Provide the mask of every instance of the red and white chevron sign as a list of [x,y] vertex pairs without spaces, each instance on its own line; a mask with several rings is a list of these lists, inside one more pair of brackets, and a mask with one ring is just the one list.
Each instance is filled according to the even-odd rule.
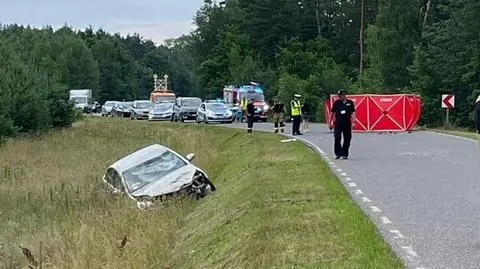
[[454,108],[454,104],[455,96],[454,94],[443,94],[442,97],[442,108],[447,108],[449,109]]

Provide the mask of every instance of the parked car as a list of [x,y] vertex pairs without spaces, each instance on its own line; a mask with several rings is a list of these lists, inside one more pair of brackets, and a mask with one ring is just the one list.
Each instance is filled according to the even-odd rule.
[[101,110],[101,106],[98,101],[94,101],[94,102],[91,109],[92,113],[99,113]]
[[115,194],[125,195],[137,202],[137,206],[142,209],[150,208],[157,201],[173,195],[194,195],[197,199],[217,190],[210,180],[205,172],[191,163],[195,156],[192,152],[184,157],[171,149],[162,145],[157,144],[153,144],[138,150],[120,159],[108,167],[102,179],[103,183]]
[[234,115],[232,111],[223,103],[211,103],[203,102],[197,110],[196,122],[199,123],[203,122],[207,124],[211,122],[229,123],[233,123],[234,119]]
[[116,102],[117,101],[106,101],[102,107],[101,110],[101,115],[103,116],[107,116],[111,115],[111,112],[113,107]]
[[118,117],[130,117],[131,111],[132,106],[133,102],[117,102],[112,109],[112,115]]
[[130,117],[130,119],[148,119],[150,111],[153,107],[153,103],[151,101],[147,100],[135,100],[132,105]]
[[174,108],[174,121],[179,121],[183,122],[186,120],[195,120],[197,115],[197,110],[198,108],[202,103],[201,99],[196,97],[179,97],[176,101]]
[[148,120],[168,120],[173,121],[173,111],[174,103],[170,102],[163,102],[159,103],[155,103],[153,107],[153,109],[151,109],[149,113]]

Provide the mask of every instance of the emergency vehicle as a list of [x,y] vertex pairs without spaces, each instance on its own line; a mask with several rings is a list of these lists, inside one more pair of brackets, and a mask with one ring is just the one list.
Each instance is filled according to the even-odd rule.
[[154,78],[154,88],[150,95],[150,101],[154,103],[167,102],[175,102],[176,98],[176,96],[174,92],[168,89],[168,75],[164,75],[164,79],[158,79],[158,77],[155,73]]
[[249,83],[244,85],[239,86],[235,85],[229,85],[225,86],[223,91],[224,99],[224,104],[231,104],[240,103],[243,98],[245,97],[247,101],[254,99],[253,103],[255,108],[255,120],[260,120],[266,122],[268,118],[268,114],[270,107],[265,100],[264,91],[263,87],[259,84],[254,82]]

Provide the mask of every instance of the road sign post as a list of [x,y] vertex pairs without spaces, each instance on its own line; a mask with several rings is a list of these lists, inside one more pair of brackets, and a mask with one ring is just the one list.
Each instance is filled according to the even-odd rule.
[[453,94],[444,94],[443,93],[441,102],[442,108],[446,108],[446,127],[449,127],[449,113],[450,109],[454,108],[455,100],[455,95]]

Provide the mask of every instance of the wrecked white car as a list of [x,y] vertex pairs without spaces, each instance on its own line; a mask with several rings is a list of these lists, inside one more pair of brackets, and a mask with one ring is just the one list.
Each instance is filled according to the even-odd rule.
[[206,173],[191,163],[195,155],[191,153],[184,157],[172,150],[164,146],[158,144],[154,144],[138,150],[124,157],[108,167],[105,174],[102,179],[105,184],[116,194],[125,194],[132,199],[136,201],[139,208],[144,209],[148,208],[153,205],[154,201],[161,200],[172,195],[193,195],[197,198],[204,197],[207,193],[215,191],[215,187],[208,177]]

